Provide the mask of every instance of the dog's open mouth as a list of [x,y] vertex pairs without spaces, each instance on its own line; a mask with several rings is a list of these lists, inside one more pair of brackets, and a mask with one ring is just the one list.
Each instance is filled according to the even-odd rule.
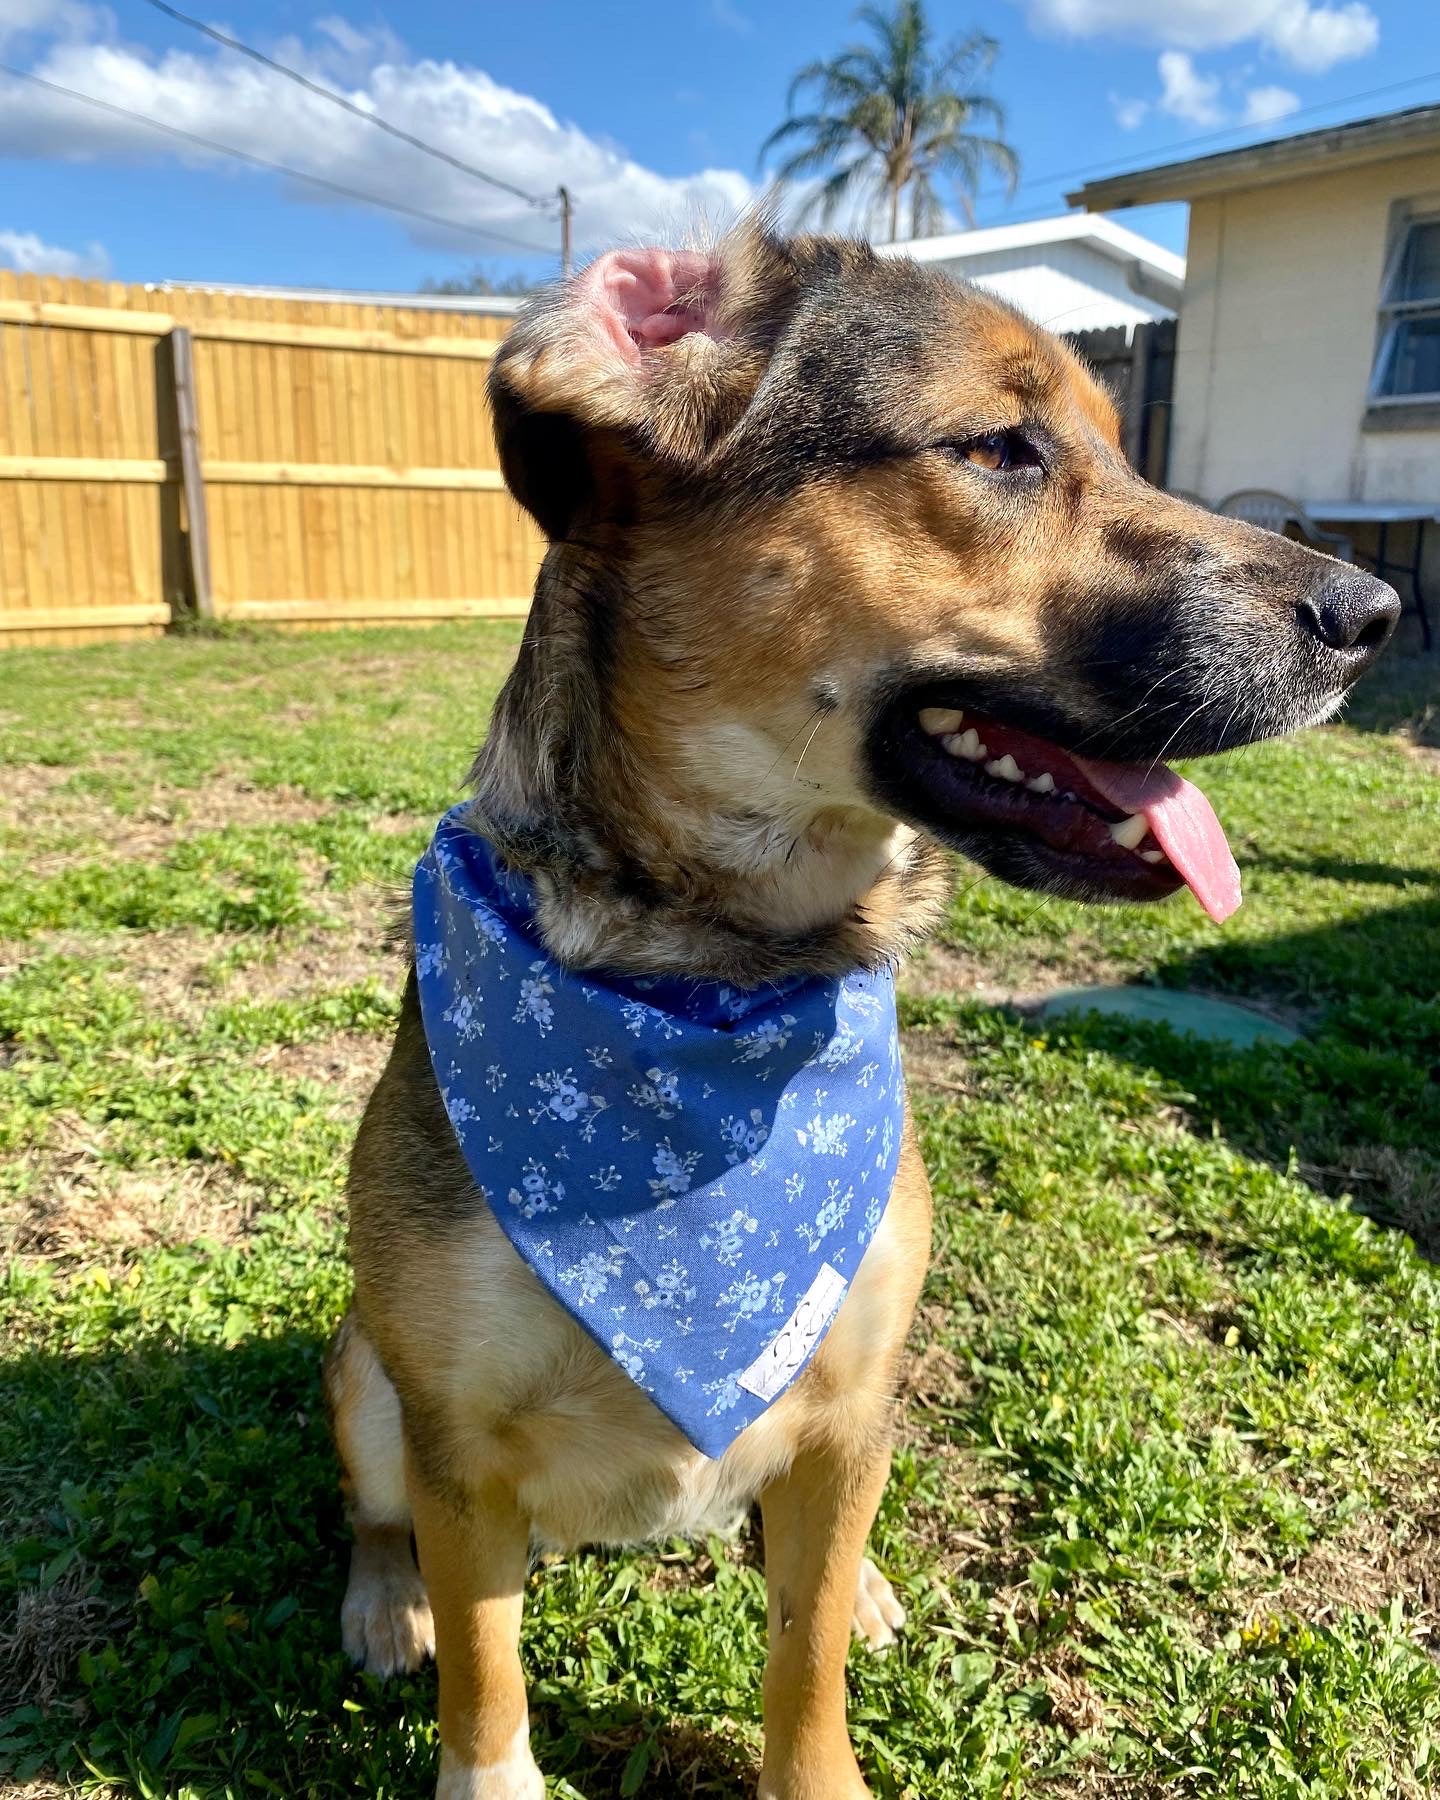
[[914,817],[983,861],[1002,877],[1082,898],[1145,899],[1163,897],[1185,884],[1212,919],[1224,920],[1241,904],[1240,876],[1221,826],[1205,794],[1160,762],[1125,764],[1086,759],[1030,732],[957,707],[900,705],[890,714],[884,734],[885,783]]

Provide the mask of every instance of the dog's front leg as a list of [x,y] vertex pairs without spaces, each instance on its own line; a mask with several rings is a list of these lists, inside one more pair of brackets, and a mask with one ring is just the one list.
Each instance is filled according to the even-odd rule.
[[433,1610],[439,1686],[440,1770],[436,1800],[544,1800],[544,1783],[530,1750],[527,1700],[518,1647],[529,1547],[529,1530],[511,1491],[496,1482],[455,1495],[439,1492],[418,1473],[411,1458],[406,1469],[419,1562]]
[[869,1793],[850,1746],[846,1722],[845,1667],[857,1586],[866,1541],[889,1470],[888,1441],[864,1446],[829,1444],[798,1455],[787,1475],[762,1491],[770,1650],[764,1689],[765,1748],[758,1800],[865,1800]]

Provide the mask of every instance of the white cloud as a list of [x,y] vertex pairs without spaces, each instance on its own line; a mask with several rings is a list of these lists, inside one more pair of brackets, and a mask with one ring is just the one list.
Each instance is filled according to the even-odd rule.
[[1201,125],[1216,125],[1224,119],[1224,113],[1218,102],[1221,84],[1218,77],[1204,76],[1198,72],[1190,55],[1182,51],[1174,50],[1161,53],[1157,63],[1162,84],[1162,93],[1157,103],[1160,109],[1176,117]]
[[1190,51],[1229,47],[1244,42],[1256,42],[1307,73],[1321,73],[1338,63],[1373,52],[1379,40],[1379,20],[1365,0],[1341,0],[1337,5],[1309,0],[1168,0],[1165,5],[1153,0],[1018,0],[1035,27],[1071,37],[1115,36]]
[[1247,93],[1243,119],[1244,124],[1267,124],[1280,120],[1297,110],[1300,104],[1299,97],[1293,92],[1278,85],[1266,85],[1252,89]]
[[[724,223],[754,198],[752,183],[739,171],[707,168],[685,177],[665,177],[554,115],[538,98],[501,85],[481,69],[451,61],[410,60],[395,38],[329,17],[313,45],[287,39],[276,54],[308,75],[342,87],[348,98],[427,141],[536,195],[551,196],[563,181],[575,197],[575,242],[582,251],[650,234],[683,231],[698,219]],[[49,34],[31,70],[47,79],[256,155],[479,229],[488,228],[547,250],[559,242],[554,217],[401,144],[295,85],[233,56],[172,50],[159,59],[93,31],[77,35],[67,24]],[[240,171],[235,162],[32,86],[0,77],[0,157],[71,161],[182,161],[188,166]],[[459,255],[505,255],[506,249],[477,236],[406,222],[415,241]],[[0,21],[45,10],[53,27],[66,0],[0,0]],[[346,205],[304,184],[281,181],[286,199]]]
[[1141,98],[1126,97],[1112,91],[1108,96],[1110,106],[1117,123],[1125,131],[1135,130],[1143,123],[1150,110],[1150,102]]
[[108,26],[108,16],[77,0],[0,0],[0,46],[7,46],[11,41],[41,34],[77,36],[97,34]]
[[1379,41],[1379,23],[1369,7],[1357,0],[1338,6],[1308,6],[1304,0],[1288,0],[1276,10],[1266,34],[1272,47],[1305,73],[1321,74],[1337,63],[1373,52]]
[[738,35],[747,37],[754,34],[755,28],[753,20],[732,3],[732,0],[710,0],[709,10],[712,20],[721,27]]
[[15,270],[22,273],[101,277],[109,272],[109,260],[102,246],[92,242],[84,251],[75,251],[47,243],[34,233],[0,229],[0,267]]

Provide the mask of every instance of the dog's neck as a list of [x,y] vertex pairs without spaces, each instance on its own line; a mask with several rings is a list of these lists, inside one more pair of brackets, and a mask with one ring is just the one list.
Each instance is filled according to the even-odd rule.
[[536,925],[548,951],[564,965],[634,974],[686,974],[751,987],[792,974],[836,975],[897,962],[934,928],[948,887],[945,863],[933,846],[906,829],[819,810],[805,823],[779,813],[701,814],[656,790],[627,789],[630,816],[620,831],[605,813],[558,823],[489,806],[483,783],[474,818],[505,861],[531,878],[537,896]]
[[[609,621],[618,599],[598,577],[578,584],[571,570],[558,597],[552,551],[517,663],[500,697],[472,776],[476,791],[475,822],[506,862],[530,878],[536,892],[536,925],[548,951],[566,966],[638,974],[682,974],[751,986],[793,974],[833,975],[897,962],[935,927],[949,891],[948,861],[929,840],[859,804],[836,802],[799,781],[758,779],[759,759],[778,760],[764,742],[748,745],[754,781],[745,780],[744,749],[717,759],[714,729],[706,742],[666,737],[663,755],[621,727],[606,684],[614,666]],[[708,760],[725,765],[730,786],[722,797],[697,776]]]

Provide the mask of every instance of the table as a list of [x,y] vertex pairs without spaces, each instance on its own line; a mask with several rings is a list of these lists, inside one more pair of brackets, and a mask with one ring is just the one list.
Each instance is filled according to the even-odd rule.
[[[1422,574],[1427,527],[1440,521],[1440,511],[1425,502],[1362,502],[1321,500],[1307,503],[1306,510],[1318,523],[1373,524],[1377,527],[1377,546],[1374,554],[1357,553],[1382,580],[1393,574],[1408,577],[1414,610],[1419,620],[1425,651],[1433,649],[1433,638]],[[1407,560],[1389,554],[1389,532],[1391,525],[1414,525],[1411,557]]]

